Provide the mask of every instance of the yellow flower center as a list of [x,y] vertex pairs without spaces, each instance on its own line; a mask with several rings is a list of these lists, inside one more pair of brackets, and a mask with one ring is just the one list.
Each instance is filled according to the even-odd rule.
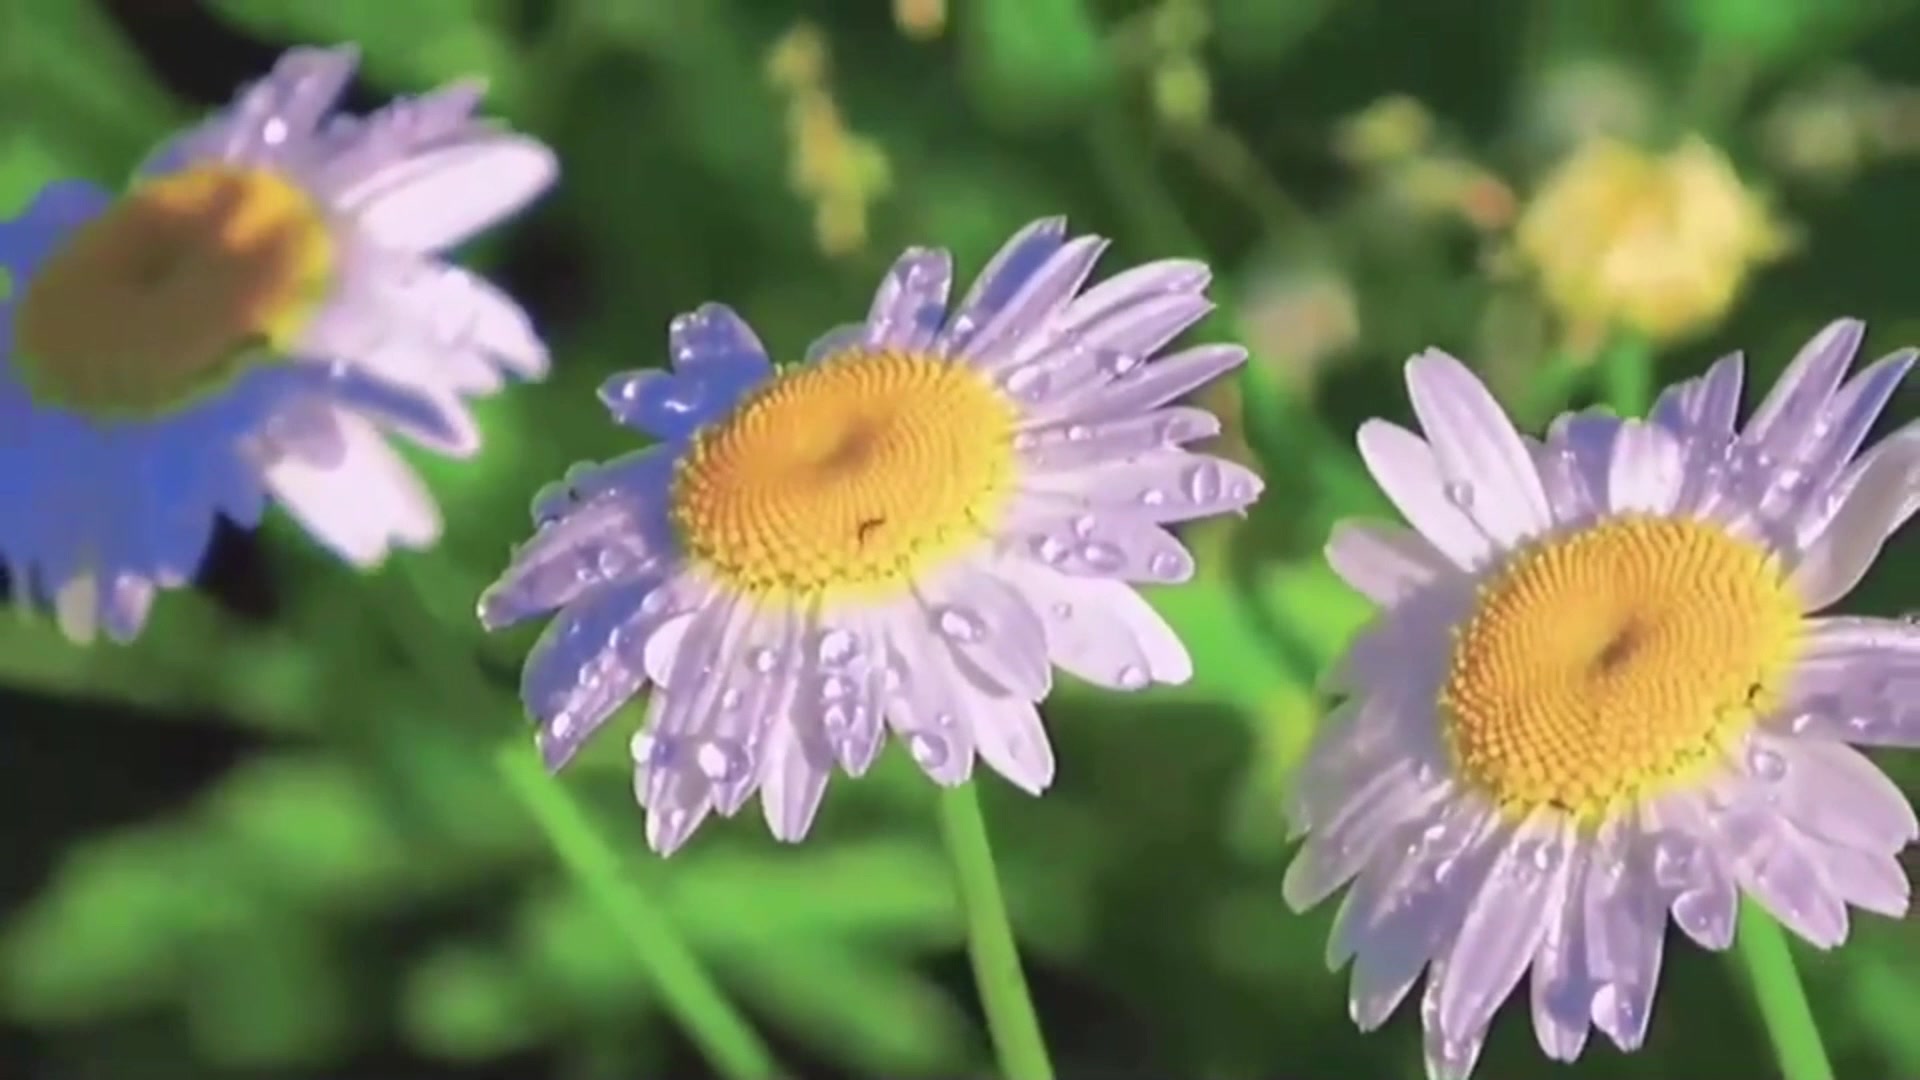
[[294,343],[329,288],[335,253],[325,215],[305,192],[274,172],[212,163],[143,181],[102,215],[83,226],[24,283],[14,321],[14,362],[29,391],[45,403],[104,418],[132,418],[164,413],[223,385],[245,369]]
[[750,396],[728,418],[701,431],[680,464],[672,488],[672,518],[688,552],[706,571],[743,592],[787,598],[899,589],[927,570],[991,534],[1015,479],[1014,406],[988,380],[962,363],[907,353],[855,351],[785,371]]
[[1704,522],[1636,517],[1619,519],[1546,542],[1520,555],[1483,587],[1476,611],[1456,635],[1440,708],[1444,734],[1461,776],[1514,815],[1551,807],[1592,825],[1612,812],[1693,778],[1712,765],[1773,703],[1798,647],[1802,611],[1776,560],[1765,551]]

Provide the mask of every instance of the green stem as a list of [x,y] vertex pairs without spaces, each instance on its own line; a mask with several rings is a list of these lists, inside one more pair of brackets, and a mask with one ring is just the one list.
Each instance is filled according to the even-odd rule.
[[1738,956],[1747,974],[1758,1011],[1767,1030],[1784,1080],[1835,1080],[1806,992],[1799,978],[1786,935],[1780,925],[1751,901],[1743,901],[1738,936]]
[[[635,961],[648,973],[667,1011],[724,1080],[771,1080],[783,1073],[758,1035],[733,1007],[677,932],[670,917],[624,868],[621,855],[598,832],[571,794],[547,770],[527,737],[512,739],[494,758],[504,784],[528,812],[567,871],[621,934]],[[479,718],[503,710],[484,690],[477,662],[458,647],[456,633],[433,614],[418,559],[399,561],[397,594],[386,610],[415,670],[434,683],[457,714]]]
[[969,951],[977,987],[999,1063],[1000,1080],[1052,1080],[1054,1072],[1025,979],[994,864],[990,842],[974,784],[970,782],[941,792],[941,818],[944,837],[954,869],[967,923]]
[[535,820],[563,865],[613,921],[660,991],[664,1007],[715,1069],[729,1080],[769,1080],[781,1073],[756,1032],[736,1011],[690,949],[678,935],[668,914],[627,874],[617,853],[605,842],[567,791],[549,774],[530,744],[517,740],[503,748],[495,759],[504,780]]
[[1652,405],[1653,363],[1652,349],[1644,338],[1624,334],[1610,346],[1600,361],[1600,375],[1606,399],[1618,415],[1624,417],[1642,417]]

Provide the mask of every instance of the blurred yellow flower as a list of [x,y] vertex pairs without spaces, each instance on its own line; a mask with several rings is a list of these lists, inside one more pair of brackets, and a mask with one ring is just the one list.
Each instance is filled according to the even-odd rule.
[[1407,95],[1393,95],[1378,100],[1342,122],[1335,136],[1335,152],[1350,164],[1359,167],[1376,167],[1400,162],[1423,151],[1433,138],[1434,121],[1426,105]]
[[927,41],[939,37],[945,29],[948,16],[946,0],[893,0],[893,13],[896,26],[909,38],[920,41]]
[[1537,275],[1546,299],[1579,338],[1614,328],[1628,328],[1660,341],[1684,336],[1722,319],[1756,266],[1780,257],[1790,245],[1789,232],[1758,195],[1746,187],[1720,150],[1695,137],[1667,154],[1656,154],[1609,138],[1598,138],[1577,149],[1546,181],[1523,212],[1517,228],[1517,252]]

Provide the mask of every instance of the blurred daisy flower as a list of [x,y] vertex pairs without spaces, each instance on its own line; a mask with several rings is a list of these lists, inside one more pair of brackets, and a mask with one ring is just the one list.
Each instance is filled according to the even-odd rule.
[[1842,320],[1812,339],[1743,428],[1735,426],[1743,369],[1738,354],[1666,392],[1646,422],[1593,412],[1560,417],[1543,444],[1520,436],[1476,377],[1456,359],[1432,350],[1409,361],[1406,380],[1425,438],[1381,420],[1363,425],[1357,441],[1371,471],[1413,528],[1345,523],[1330,540],[1327,556],[1344,579],[1385,608],[1331,676],[1345,699],[1315,742],[1290,799],[1291,824],[1308,838],[1285,877],[1286,902],[1304,911],[1352,881],[1332,930],[1330,963],[1352,962],[1351,1013],[1362,1030],[1382,1024],[1426,970],[1421,1012],[1430,1077],[1467,1077],[1494,1012],[1530,967],[1532,1019],[1539,1044],[1555,1060],[1576,1059],[1594,1025],[1629,1052],[1647,1033],[1668,917],[1706,949],[1730,945],[1741,890],[1810,943],[1826,949],[1845,940],[1849,905],[1896,917],[1906,911],[1910,887],[1896,857],[1917,836],[1915,813],[1892,782],[1850,744],[1920,746],[1920,627],[1897,620],[1819,615],[1855,587],[1891,533],[1920,505],[1920,426],[1909,426],[1856,458],[1869,429],[1916,359],[1912,350],[1884,358],[1843,383],[1864,327]]
[[1194,572],[1190,554],[1163,526],[1248,507],[1262,486],[1248,469],[1180,448],[1221,430],[1213,414],[1169,403],[1243,363],[1242,347],[1203,344],[1155,361],[1153,356],[1209,311],[1207,266],[1187,260],[1155,261],[1081,291],[1107,240],[1066,236],[1062,219],[1033,223],[1003,247],[951,312],[952,260],[945,250],[908,249],[885,276],[866,321],[827,333],[798,365],[776,369],[750,328],[728,308],[712,304],[674,320],[669,337],[673,371],[639,371],[611,378],[601,396],[618,420],[663,442],[605,465],[580,468],[534,501],[538,530],[479,604],[489,628],[559,608],[527,662],[522,690],[549,767],[559,768],[612,712],[651,681],[645,729],[634,739],[635,787],[655,850],[672,853],[710,813],[734,814],[757,790],[772,834],[792,842],[807,833],[834,767],[858,776],[870,767],[890,726],[928,776],[946,786],[966,782],[977,758],[1032,794],[1050,785],[1055,762],[1035,704],[1050,692],[1053,664],[1096,684],[1127,691],[1190,677],[1186,649],[1129,583],[1180,583]]
[[1551,174],[1521,214],[1516,233],[1517,254],[1537,273],[1544,296],[1580,339],[1594,339],[1609,329],[1627,329],[1659,342],[1675,339],[1713,325],[1729,310],[1754,268],[1783,254],[1789,246],[1787,233],[1758,196],[1748,189],[1717,148],[1693,138],[1669,153],[1657,155],[1605,137],[1588,141]]
[[503,368],[525,377],[543,374],[548,358],[518,306],[480,279],[441,260],[440,253],[526,205],[553,181],[556,161],[544,146],[476,119],[481,88],[458,84],[359,118],[332,112],[358,61],[353,49],[297,49],[228,108],[164,144],[118,196],[83,181],[53,182],[0,231],[0,266],[12,287],[0,297],[0,545],[15,590],[52,603],[68,636],[85,641],[100,627],[121,641],[137,635],[157,589],[188,581],[204,554],[217,515],[255,525],[271,496],[316,538],[356,565],[376,564],[393,543],[424,547],[438,537],[440,518],[428,492],[385,440],[389,429],[445,454],[472,453],[479,439],[462,397],[498,389]]

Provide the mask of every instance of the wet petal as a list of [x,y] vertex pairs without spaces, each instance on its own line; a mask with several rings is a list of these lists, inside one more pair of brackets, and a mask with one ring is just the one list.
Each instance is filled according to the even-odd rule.
[[1737,352],[1719,359],[1705,375],[1676,383],[1661,394],[1651,411],[1650,418],[1690,447],[1722,453],[1734,434],[1740,401],[1745,359]]
[[1051,424],[1076,418],[1089,420],[1132,415],[1162,406],[1244,363],[1247,353],[1241,345],[1200,345],[1139,366],[1093,390],[1061,399],[1059,403],[1029,414],[1027,423],[1036,425]]
[[1804,345],[1757,409],[1742,433],[1742,441],[1776,461],[1792,458],[1818,422],[1865,336],[1865,324],[1856,319],[1842,319],[1829,324]]
[[1224,459],[1172,449],[1146,453],[1130,459],[1078,470],[1028,475],[1021,482],[1022,490],[1067,499],[1093,513],[1118,511],[1161,523],[1176,523],[1243,510],[1256,501],[1264,486],[1259,476],[1245,466]]
[[929,348],[946,318],[948,296],[953,276],[952,258],[948,251],[914,247],[900,255],[883,280],[872,303],[866,323],[865,344],[874,347],[919,352]]
[[652,574],[662,569],[671,557],[670,539],[642,519],[639,507],[631,500],[603,497],[544,527],[515,552],[511,565],[482,595],[478,607],[479,619],[491,631],[565,604],[593,589]]
[[768,353],[749,324],[729,306],[709,302],[691,311],[677,315],[669,324],[669,354],[674,371],[685,374],[716,378],[725,383],[741,381],[752,385],[773,374],[773,366]]
[[1173,584],[1189,580],[1195,570],[1192,556],[1178,540],[1150,520],[1129,515],[1082,513],[1075,507],[1018,498],[1003,527],[1003,534],[1015,543],[1017,552],[1047,567],[1069,575],[1112,578],[1125,581]]
[[1049,737],[1034,703],[1011,698],[990,696],[975,686],[963,691],[968,699],[967,714],[979,759],[1029,795],[1040,795],[1049,787],[1054,777],[1056,765]]
[[1552,913],[1533,963],[1530,992],[1531,1015],[1537,1041],[1544,1054],[1555,1061],[1572,1062],[1581,1055],[1589,1035],[1593,1002],[1600,986],[1587,966],[1584,899],[1591,855],[1583,844],[1569,852],[1566,874],[1553,895],[1547,910]]
[[1615,439],[1607,489],[1610,508],[1616,513],[1640,513],[1664,517],[1671,512],[1679,499],[1684,478],[1684,459],[1680,443],[1662,427],[1630,420],[1622,425]]
[[772,835],[781,842],[796,843],[805,838],[820,808],[831,772],[805,747],[798,730],[777,725],[769,737],[760,788],[763,816]]
[[928,638],[920,624],[909,616],[889,631],[897,688],[887,702],[886,719],[905,744],[912,759],[935,782],[950,787],[964,782],[971,776],[974,752],[971,732],[962,721],[964,704],[959,685],[960,675],[953,668],[949,652]]
[[1220,420],[1204,409],[1176,405],[1136,415],[1085,423],[1075,422],[1029,428],[1016,437],[1016,445],[1027,472],[1071,470],[1145,454],[1218,435],[1221,430]]
[[1331,567],[1347,584],[1380,606],[1390,606],[1454,568],[1445,557],[1418,532],[1392,525],[1344,521],[1335,525],[1324,553]]
[[1644,1043],[1662,962],[1667,913],[1654,877],[1649,843],[1624,823],[1604,828],[1591,860],[1583,899],[1586,936],[1586,965],[1597,985],[1590,1012],[1594,1024],[1623,1051],[1632,1052]]
[[1848,493],[1821,536],[1810,547],[1792,572],[1791,585],[1800,591],[1807,611],[1818,611],[1845,597],[1861,580],[1892,533],[1902,525],[1911,509],[1908,499],[1920,480],[1920,437],[1891,442],[1875,455],[1866,473]]
[[956,309],[944,335],[947,352],[957,355],[966,352],[978,330],[1013,298],[1017,291],[1058,252],[1063,243],[1067,223],[1065,217],[1052,217],[1033,221],[1003,245],[989,261]]
[[1496,1012],[1525,973],[1557,912],[1550,904],[1562,894],[1573,838],[1571,828],[1547,811],[1522,824],[1495,859],[1480,893],[1470,904],[1460,930],[1442,964],[1444,976],[1432,980],[1437,987],[1435,1028],[1455,1036],[1484,1033]]
[[882,623],[854,612],[821,616],[811,633],[809,655],[794,708],[797,727],[818,731],[834,758],[850,776],[863,775],[876,758],[882,744],[882,716],[886,704],[889,648]]
[[1003,560],[997,571],[1030,601],[1044,623],[1047,655],[1063,670],[1104,688],[1131,691],[1141,689],[1153,682],[1179,684],[1192,677],[1192,662],[1182,642],[1156,611],[1132,587],[1117,581],[1063,575],[1019,560]]
[[1510,419],[1481,381],[1460,361],[1438,350],[1429,350],[1407,362],[1406,381],[1413,406],[1444,480],[1476,495],[1465,508],[1494,541],[1510,545],[1547,531],[1554,523],[1540,478]]
[[1383,420],[1369,420],[1361,425],[1357,437],[1360,454],[1383,491],[1408,522],[1461,569],[1471,569],[1491,558],[1494,545],[1461,504],[1472,500],[1465,490],[1444,478],[1430,445],[1412,432]]
[[1892,854],[1920,839],[1920,821],[1902,791],[1873,762],[1848,746],[1827,742],[1773,738],[1757,733],[1751,736],[1757,751],[1776,755],[1780,774],[1770,791],[1782,811],[1801,830],[1819,839],[1866,852]]
[[1044,698],[1052,686],[1044,628],[1028,600],[990,573],[965,565],[943,579],[927,582],[922,597],[925,619],[924,631],[954,650],[959,670],[973,681],[1032,702]]
[[1318,905],[1358,874],[1409,821],[1424,819],[1447,790],[1437,779],[1423,779],[1420,763],[1408,756],[1362,777],[1356,786],[1340,793],[1339,801],[1318,808],[1317,824],[1286,870],[1282,886],[1282,898],[1297,914]]
[[1059,313],[1083,284],[1110,242],[1099,236],[1081,236],[1066,242],[1027,277],[996,311],[987,317],[961,347],[949,334],[949,351],[967,362],[990,370],[1008,363],[1025,337],[1048,330],[1048,321]]
[[1546,446],[1538,456],[1542,481],[1557,519],[1564,524],[1584,524],[1607,509],[1614,447],[1624,422],[1609,413],[1589,412],[1561,415],[1550,426]]
[[648,620],[642,615],[646,599],[658,583],[650,581],[608,587],[561,613],[545,629],[529,653],[522,673],[521,700],[540,725],[537,743],[549,769],[564,766],[607,718],[640,691],[647,680],[639,658],[648,632]]

